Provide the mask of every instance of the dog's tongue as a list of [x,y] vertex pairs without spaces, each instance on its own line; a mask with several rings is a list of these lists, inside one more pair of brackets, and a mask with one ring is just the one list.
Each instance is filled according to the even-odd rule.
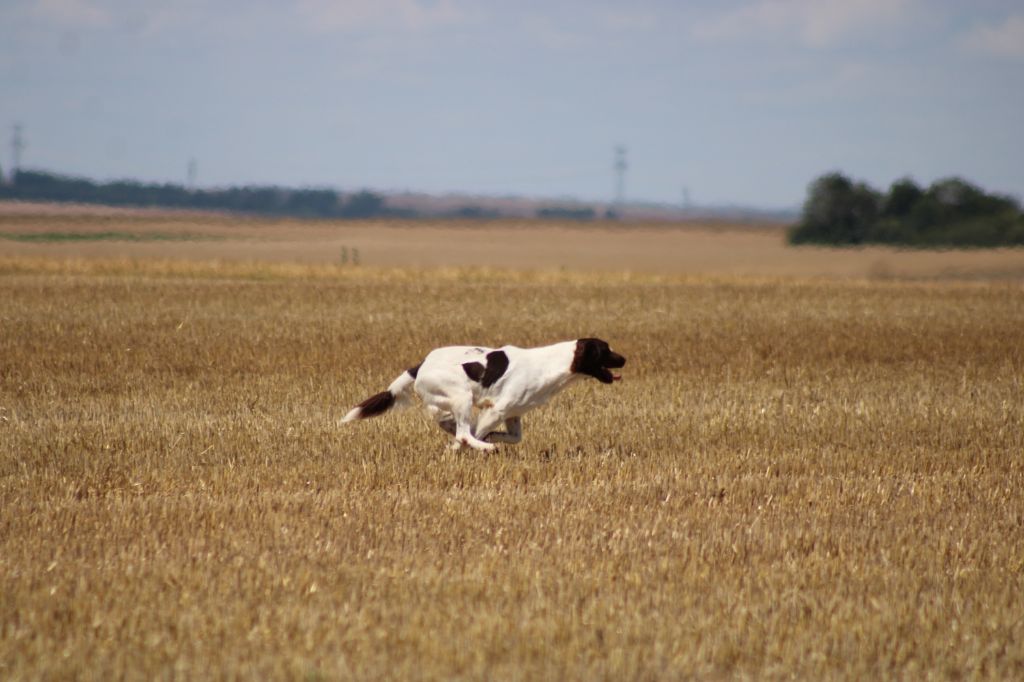
[[619,381],[622,379],[621,375],[619,375],[612,373],[612,377],[613,381]]

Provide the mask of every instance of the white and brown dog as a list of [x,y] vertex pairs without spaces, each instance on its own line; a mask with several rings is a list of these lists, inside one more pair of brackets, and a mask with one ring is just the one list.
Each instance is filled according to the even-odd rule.
[[[590,376],[609,384],[619,379],[610,369],[623,367],[627,359],[611,350],[607,342],[593,337],[534,348],[507,346],[497,349],[467,346],[452,346],[435,349],[418,365],[407,370],[384,391],[365,400],[350,411],[341,421],[345,422],[382,415],[397,404],[408,403],[413,387],[443,430],[454,436],[454,449],[466,445],[482,450],[493,450],[497,442],[518,443],[522,436],[521,417],[527,412],[546,403],[556,394],[580,378]],[[503,422],[507,430],[495,431]]]

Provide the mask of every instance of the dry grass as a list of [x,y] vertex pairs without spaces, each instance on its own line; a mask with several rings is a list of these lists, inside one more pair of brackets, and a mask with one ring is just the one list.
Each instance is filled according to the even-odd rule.
[[[7,259],[0,263],[0,674],[5,680],[66,678],[424,679],[912,678],[1020,678],[1024,673],[1024,293],[1019,286],[713,279],[457,270],[416,271],[307,266]],[[490,455],[448,452],[443,434],[415,411],[339,428],[336,418],[436,345],[452,342],[536,344],[591,334],[605,337],[630,358],[620,385],[583,384],[527,418],[525,443]]]
[[881,247],[858,249],[788,248],[781,225],[706,223],[594,223],[518,221],[342,221],[246,220],[224,215],[144,210],[57,207],[0,203],[0,258],[65,258],[250,262],[317,265],[338,264],[345,252],[350,261],[356,250],[363,265],[405,268],[478,267],[587,270],[614,273],[625,271],[650,274],[777,277],[829,277],[889,280],[1024,280],[1024,249],[958,251],[910,251]]

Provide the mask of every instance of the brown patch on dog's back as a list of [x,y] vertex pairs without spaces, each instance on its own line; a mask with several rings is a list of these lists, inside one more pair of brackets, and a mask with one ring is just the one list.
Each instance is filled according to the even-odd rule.
[[484,365],[478,362],[462,363],[462,367],[467,376],[474,381],[480,382],[485,374],[485,369]]
[[497,350],[486,354],[487,364],[481,383],[483,387],[488,388],[498,381],[504,374],[509,365],[508,355],[503,351]]
[[508,355],[503,351],[498,350],[487,353],[486,358],[486,366],[477,361],[462,364],[463,369],[470,379],[481,383],[484,388],[489,388],[503,376],[509,365]]

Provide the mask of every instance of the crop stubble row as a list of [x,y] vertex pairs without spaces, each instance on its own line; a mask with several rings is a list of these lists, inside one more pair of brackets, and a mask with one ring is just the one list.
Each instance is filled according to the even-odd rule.
[[[1024,294],[1014,285],[912,284],[518,273],[480,270],[418,271],[188,265],[75,263],[54,267],[8,260],[0,271],[0,672],[9,679],[61,676],[544,678],[723,676],[1020,676],[1024,670],[1024,412]],[[341,428],[336,421],[352,403],[379,389],[437,344],[532,345],[587,335],[602,336],[629,358],[623,383],[581,384],[525,419],[525,442],[492,455],[448,452],[443,434],[415,410]]]

